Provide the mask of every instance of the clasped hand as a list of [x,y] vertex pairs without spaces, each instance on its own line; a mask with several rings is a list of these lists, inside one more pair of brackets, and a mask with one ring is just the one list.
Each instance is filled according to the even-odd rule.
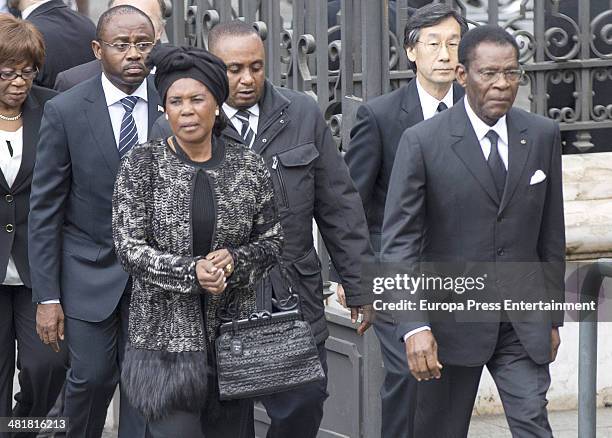
[[214,295],[221,294],[227,286],[227,278],[233,273],[234,263],[232,256],[227,249],[221,249],[209,253],[204,259],[200,259],[196,264],[196,277],[201,287]]

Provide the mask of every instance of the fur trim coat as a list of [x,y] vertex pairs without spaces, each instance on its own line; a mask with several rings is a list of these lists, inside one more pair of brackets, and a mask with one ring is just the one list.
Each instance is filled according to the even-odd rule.
[[[123,160],[117,177],[113,199],[113,234],[118,258],[133,280],[129,322],[130,346],[126,353],[122,369],[122,387],[131,402],[148,418],[159,418],[176,409],[199,409],[205,404],[207,375],[207,350],[214,340],[220,321],[216,313],[228,293],[235,293],[240,301],[241,317],[247,317],[255,308],[255,284],[273,265],[280,253],[283,238],[269,173],[262,159],[242,145],[227,143],[222,161],[216,166],[205,171],[212,189],[216,220],[212,238],[213,250],[224,248],[229,250],[234,260],[234,271],[223,294],[214,297],[200,288],[195,272],[196,258],[192,254],[191,204],[197,169],[176,156],[163,139],[135,146]],[[207,312],[202,316],[201,294],[206,294]]]

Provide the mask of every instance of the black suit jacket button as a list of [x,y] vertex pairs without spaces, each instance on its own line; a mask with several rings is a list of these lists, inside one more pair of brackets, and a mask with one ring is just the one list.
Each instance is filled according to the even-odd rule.
[[6,194],[5,197],[6,202],[8,203],[12,203],[13,201],[13,196],[10,194]]
[[504,254],[504,249],[502,248],[498,248],[497,253],[498,256],[503,256]]
[[12,224],[7,224],[5,227],[6,232],[11,233],[14,231],[14,225]]
[[498,224],[500,222],[502,222],[503,218],[502,216],[498,216],[497,219]]

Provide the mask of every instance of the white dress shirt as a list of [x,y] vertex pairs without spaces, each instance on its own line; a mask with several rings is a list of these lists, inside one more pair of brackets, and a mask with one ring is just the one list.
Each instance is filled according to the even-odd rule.
[[[120,130],[125,110],[121,102],[121,99],[129,96],[119,89],[110,82],[104,73],[102,75],[102,85],[106,100],[117,147],[119,143]],[[148,127],[147,82],[146,78],[142,83],[131,95],[139,98],[134,108],[132,113],[138,133],[138,143],[143,143],[147,141],[148,135]]]
[[[255,135],[253,137],[250,144],[247,146],[251,147],[257,134],[259,115],[260,115],[260,111],[258,103],[245,110],[249,112],[249,124]],[[239,134],[242,129],[242,121],[235,116],[238,111],[239,110],[227,104],[228,103],[223,103],[222,108],[225,114]]]
[[485,160],[488,160],[491,148],[491,141],[485,136],[490,130],[494,130],[497,134],[499,138],[498,143],[498,151],[507,171],[508,168],[508,143],[509,145],[506,115],[505,115],[497,121],[495,125],[491,126],[488,125],[477,116],[470,106],[467,97],[464,99],[466,111],[469,119],[479,141]]
[[38,2],[31,5],[24,9],[21,13],[21,19],[25,20],[33,11],[42,5],[52,0],[44,0],[39,2]]
[[[491,149],[491,141],[485,136],[490,130],[494,130],[497,134],[499,138],[498,143],[498,152],[507,170],[508,168],[508,133],[506,119],[505,115],[497,121],[495,125],[489,126],[477,116],[470,106],[466,96],[464,101],[467,114],[481,147],[485,160],[488,160]],[[430,330],[430,326],[423,326],[410,331],[403,336],[405,342],[411,336],[425,330]],[[421,102],[424,101],[420,94]]]
[[419,98],[424,119],[427,120],[437,114],[437,109],[440,103],[443,102],[449,108],[453,106],[453,88],[452,83],[448,91],[441,101],[430,95],[423,87],[420,83],[417,76],[415,79]]
[[[0,169],[10,188],[11,187],[17,175],[21,165],[23,149],[23,128],[19,128],[18,130],[13,132],[0,130]],[[2,283],[4,285],[24,285],[16,268],[12,255],[9,256],[6,275]],[[8,148],[7,141],[9,141],[13,150],[13,155],[11,156]]]
[[0,0],[0,13],[7,13],[9,12],[6,0]]

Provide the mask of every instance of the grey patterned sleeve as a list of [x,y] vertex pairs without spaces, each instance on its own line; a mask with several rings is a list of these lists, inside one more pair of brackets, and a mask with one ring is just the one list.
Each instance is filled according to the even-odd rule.
[[195,270],[196,258],[166,253],[154,248],[149,244],[151,234],[151,212],[146,201],[150,193],[152,158],[144,147],[136,147],[122,161],[115,184],[113,199],[113,235],[117,256],[124,269],[133,276],[145,282],[175,293],[185,293],[198,294],[202,291],[197,280]]
[[238,287],[254,286],[257,281],[263,277],[276,262],[282,251],[283,237],[283,232],[274,195],[274,190],[269,172],[263,160],[258,157],[256,171],[257,189],[256,187],[257,209],[253,219],[253,224],[248,244],[233,248],[228,248],[234,260],[234,271],[228,280],[228,289]]

